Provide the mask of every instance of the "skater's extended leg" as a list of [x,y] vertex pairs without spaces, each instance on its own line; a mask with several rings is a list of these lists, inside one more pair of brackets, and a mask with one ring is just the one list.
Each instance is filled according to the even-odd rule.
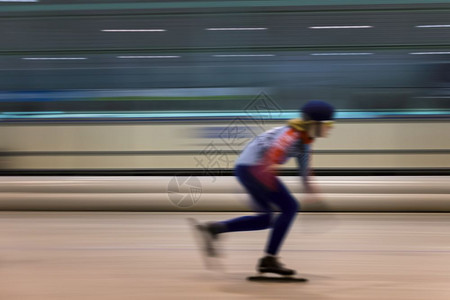
[[254,215],[250,216],[244,216],[212,224],[211,223],[211,228],[214,233],[219,233],[241,231],[246,231],[261,230],[266,229],[272,226],[273,219],[273,215],[272,210],[269,204],[263,200],[267,196],[262,189],[257,191],[253,191],[251,194],[255,209],[259,214]]
[[239,180],[252,197],[254,209],[260,214],[252,216],[244,216],[220,222],[211,222],[202,224],[198,223],[195,227],[202,238],[202,247],[207,256],[217,256],[218,254],[216,243],[220,234],[227,232],[239,231],[262,230],[270,227],[272,223],[272,209],[269,203],[270,199],[268,197],[269,192],[258,180],[254,178],[250,171],[247,167],[238,167],[236,171]]
[[259,180],[255,178],[251,170],[251,167],[237,167],[236,174],[238,179],[251,196],[253,204],[254,210],[260,214],[250,216],[246,216],[235,218],[233,219],[212,224],[212,230],[216,233],[243,231],[262,230],[271,227],[272,223],[272,217],[273,215],[269,196],[271,192],[268,188],[263,185]]
[[244,231],[260,230],[269,228],[271,225],[272,217],[272,213],[264,213],[259,215],[251,216],[245,216],[237,218],[222,222],[223,226],[223,232]]

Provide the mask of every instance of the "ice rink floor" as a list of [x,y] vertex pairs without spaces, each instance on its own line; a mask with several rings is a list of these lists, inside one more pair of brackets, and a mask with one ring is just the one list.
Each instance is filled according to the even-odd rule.
[[300,213],[280,254],[282,262],[298,271],[300,275],[309,279],[308,283],[262,283],[245,281],[246,276],[255,274],[254,268],[258,259],[262,254],[268,231],[230,233],[222,239],[224,255],[222,259],[223,271],[207,271],[185,218],[194,217],[202,221],[220,220],[242,215],[238,213],[195,213],[57,212],[0,212],[0,300],[21,299],[45,300],[98,299],[324,299],[450,299],[450,219],[448,214],[384,214]]

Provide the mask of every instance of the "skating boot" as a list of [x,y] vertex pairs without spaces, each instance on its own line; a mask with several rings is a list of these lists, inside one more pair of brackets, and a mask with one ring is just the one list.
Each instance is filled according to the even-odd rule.
[[[275,256],[265,256],[259,260],[259,264],[257,267],[258,275],[254,276],[247,277],[247,280],[254,281],[284,282],[305,282],[308,280],[305,278],[295,277],[296,271],[291,269],[285,268],[278,260]],[[264,273],[272,273],[277,274],[282,276],[265,276]]]
[[217,248],[217,242],[219,238],[219,234],[221,231],[221,225],[217,223],[205,223],[203,224],[194,219],[189,219],[190,223],[191,223],[200,239],[201,248],[206,255],[210,257],[216,257],[220,254]]
[[219,233],[223,232],[223,226],[219,223],[205,223],[203,224],[194,219],[190,218],[188,220],[192,227],[196,240],[203,255],[202,255],[205,266],[209,269],[219,271],[224,271],[224,266],[221,260],[221,253],[218,248],[219,248]]
[[260,273],[273,273],[285,276],[291,276],[295,274],[297,272],[294,270],[283,267],[283,263],[282,265],[275,256],[265,256],[259,260],[259,265],[257,269]]
[[206,254],[207,255],[211,257],[215,257],[219,256],[219,251],[218,251],[216,243],[218,239],[219,235],[215,229],[214,223],[208,223],[204,224],[197,224],[196,227],[203,239],[204,243],[204,250]]

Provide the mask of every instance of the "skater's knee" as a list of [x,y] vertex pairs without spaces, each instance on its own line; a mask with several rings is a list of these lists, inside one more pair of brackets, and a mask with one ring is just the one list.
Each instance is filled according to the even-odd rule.
[[282,214],[286,215],[293,216],[298,212],[300,207],[297,201],[294,201],[282,209]]
[[259,214],[260,221],[263,227],[263,228],[267,228],[271,227],[272,223],[272,214],[270,213]]
[[295,201],[293,203],[293,207],[292,209],[293,213],[297,213],[300,209],[300,205],[299,202]]

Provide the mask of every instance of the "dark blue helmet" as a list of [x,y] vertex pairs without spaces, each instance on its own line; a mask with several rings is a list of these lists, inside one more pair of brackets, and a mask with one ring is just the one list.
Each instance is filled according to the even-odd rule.
[[327,102],[319,100],[314,100],[307,102],[301,109],[301,113],[305,114],[310,119],[315,121],[319,121],[334,120],[334,114],[335,108]]

